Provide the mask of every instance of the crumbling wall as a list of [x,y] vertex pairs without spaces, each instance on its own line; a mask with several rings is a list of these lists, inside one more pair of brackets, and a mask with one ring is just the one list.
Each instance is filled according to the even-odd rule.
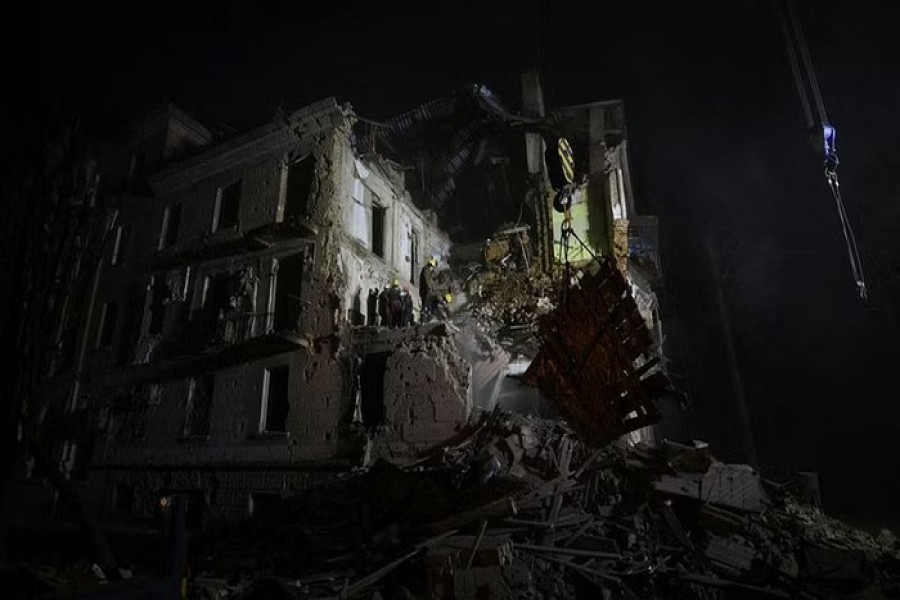
[[353,410],[350,395],[350,382],[347,376],[345,351],[335,338],[327,338],[316,343],[311,352],[297,356],[299,363],[298,374],[302,377],[291,392],[295,394],[291,402],[292,417],[289,413],[289,429],[296,433],[295,457],[305,460],[321,459],[343,455],[343,449],[341,443],[342,427]]
[[385,427],[377,444],[376,453],[390,457],[409,456],[449,440],[465,425],[472,411],[472,402],[469,392],[472,371],[450,337],[441,336],[407,340],[400,343],[388,359],[384,379]]
[[310,219],[319,229],[316,237],[314,265],[305,282],[303,296],[302,330],[310,337],[315,338],[335,333],[339,328],[342,292],[346,285],[345,277],[340,266],[338,233],[341,221],[340,184],[340,167],[343,149],[341,139],[349,133],[346,126],[338,126],[313,140],[313,153],[316,157],[316,166],[308,203]]
[[[445,257],[449,253],[450,239],[438,229],[435,219],[417,209],[403,186],[403,175],[376,157],[359,157],[353,149],[348,136],[336,138],[334,166],[339,196],[334,199],[340,210],[340,216],[332,225],[340,225],[336,234],[339,251],[338,266],[341,270],[344,286],[337,294],[341,303],[341,314],[357,325],[367,319],[366,304],[370,289],[381,290],[395,278],[399,279],[401,286],[408,287],[416,310],[420,308],[417,279],[421,268],[429,256]],[[382,257],[373,252],[372,209],[373,203],[384,209]],[[414,234],[419,243],[413,253]]]
[[[389,286],[396,274],[378,257],[360,252],[350,244],[343,244],[340,251],[340,264],[347,283],[342,300],[342,305],[344,309],[344,317],[354,324],[368,323],[367,303],[370,290],[375,289],[380,293],[384,287]],[[416,309],[420,306],[418,294],[413,291],[411,295]]]
[[617,267],[622,274],[627,277],[628,273],[629,245],[629,241],[628,230],[629,224],[628,220],[623,218],[614,220],[613,233],[613,257]]
[[[351,244],[342,219],[355,157],[350,141],[351,116],[337,107],[308,118],[291,118],[260,133],[260,139],[246,139],[226,156],[200,157],[156,182],[161,201],[147,203],[136,211],[147,226],[132,241],[140,247],[132,257],[132,265],[155,256],[162,206],[173,203],[183,204],[177,247],[164,255],[191,245],[224,242],[239,231],[209,232],[217,188],[241,178],[241,230],[274,223],[281,209],[286,165],[311,154],[315,166],[306,206],[308,221],[316,230],[314,252],[302,275],[300,333],[308,347],[215,371],[208,435],[184,435],[189,399],[189,377],[160,383],[156,403],[113,417],[95,455],[97,469],[92,476],[91,494],[97,505],[108,511],[112,492],[119,482],[129,487],[145,513],[157,501],[160,489],[202,490],[211,511],[234,515],[246,513],[247,493],[300,489],[305,483],[288,483],[304,476],[293,471],[359,456],[363,442],[350,425],[353,417],[345,318],[355,292],[364,311],[369,287],[381,287],[398,273],[398,261],[407,261],[409,250],[394,236],[386,239],[392,254],[382,259]],[[410,451],[447,439],[469,417],[468,370],[448,339],[403,343],[385,378],[391,426],[395,425],[400,448]],[[202,310],[203,278],[252,269],[252,290],[246,294],[243,310],[263,314],[271,310],[275,262],[283,255],[276,248],[250,257],[231,255],[192,265],[190,281],[184,283],[185,296],[178,299],[185,314]],[[419,261],[432,254],[446,255],[450,242],[433,220],[404,204],[409,200],[401,184],[386,179],[378,184],[398,191],[390,199],[398,203],[390,231],[395,232],[417,219],[421,221]],[[260,432],[266,368],[289,365],[286,432]],[[415,376],[402,374],[409,368],[399,354],[411,356]],[[264,334],[265,318],[254,324],[254,335]],[[178,332],[168,313],[163,331]],[[247,337],[238,335],[225,340],[235,344]],[[247,150],[253,159],[242,161],[239,155]],[[214,164],[221,157],[228,165]]]
[[455,336],[454,340],[461,354],[471,366],[471,377],[470,394],[474,407],[488,411],[493,410],[510,360],[510,354],[503,349],[497,342],[485,334],[474,325],[464,326]]
[[[347,452],[341,438],[342,421],[350,408],[343,361],[335,339],[325,337],[308,352],[293,352],[216,372],[209,435],[192,438],[183,436],[188,394],[188,380],[184,379],[161,384],[158,402],[110,417],[105,442],[89,482],[90,504],[100,513],[123,517],[153,517],[154,504],[164,490],[202,492],[209,520],[245,517],[251,493],[291,494],[328,475],[328,468],[343,469],[350,463],[340,458]],[[290,366],[286,435],[259,434],[265,368]],[[132,515],[121,514],[113,495],[119,483],[133,488],[134,506]]]

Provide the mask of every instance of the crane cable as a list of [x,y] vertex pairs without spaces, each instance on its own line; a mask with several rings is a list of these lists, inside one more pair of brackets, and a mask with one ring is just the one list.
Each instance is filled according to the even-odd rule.
[[778,17],[785,43],[792,72],[806,120],[808,129],[813,129],[815,125],[809,101],[805,89],[799,65],[786,19],[783,10],[776,11]]
[[[867,290],[860,256],[855,236],[842,199],[837,171],[838,159],[835,145],[836,131],[828,120],[821,94],[800,23],[792,0],[783,0],[783,6],[777,12],[788,55],[789,61],[808,126],[811,130],[816,128],[809,99],[806,92],[807,84],[812,93],[822,132],[825,157],[824,166],[824,174],[835,201],[849,258],[852,273],[861,299],[867,299]],[[801,68],[797,58],[797,48],[806,74],[807,82],[803,80]]]
[[827,125],[828,121],[815,72],[813,68],[805,38],[792,0],[785,0],[790,20],[795,32],[797,45],[800,51],[800,55],[809,81],[809,87],[813,94],[813,98],[819,115],[820,123]]

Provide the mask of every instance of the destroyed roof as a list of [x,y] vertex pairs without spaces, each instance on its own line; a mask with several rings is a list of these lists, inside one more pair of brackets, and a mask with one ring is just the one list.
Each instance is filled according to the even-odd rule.
[[[419,205],[433,207],[445,213],[454,209],[446,206],[452,197],[462,196],[457,192],[466,185],[465,179],[480,167],[489,167],[487,159],[496,156],[508,157],[515,151],[508,138],[511,132],[509,124],[530,121],[508,111],[491,91],[483,85],[471,84],[459,89],[447,97],[433,100],[378,124],[361,119],[354,131],[355,145],[361,154],[373,150],[409,167],[411,176],[417,178],[416,185],[409,185]],[[484,192],[483,180],[479,180],[477,190]]]
[[335,98],[329,97],[306,106],[285,117],[278,115],[267,123],[227,140],[208,147],[201,152],[166,167],[149,178],[150,186],[157,194],[166,193],[200,179],[234,166],[235,164],[248,162],[254,158],[278,148],[287,148],[296,143],[299,135],[308,133],[309,123],[325,115],[344,117],[345,109],[337,104]]
[[416,127],[423,124],[432,124],[443,119],[448,119],[461,113],[469,113],[465,116],[479,115],[492,117],[506,121],[528,120],[507,110],[497,96],[483,84],[470,84],[460,88],[448,97],[433,100],[411,110],[391,118],[385,122],[387,136],[394,140],[401,140],[410,134],[415,135]]

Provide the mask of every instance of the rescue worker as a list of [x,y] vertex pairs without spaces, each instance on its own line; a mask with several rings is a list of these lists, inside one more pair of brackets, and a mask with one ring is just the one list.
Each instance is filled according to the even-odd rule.
[[390,327],[391,323],[390,319],[391,315],[388,306],[388,300],[389,286],[385,285],[378,296],[377,302],[378,306],[378,312],[380,319],[380,325],[383,327]]
[[378,306],[378,301],[379,293],[377,288],[370,288],[368,294],[366,307],[367,325],[372,326],[377,326],[379,313]]
[[389,319],[390,321],[389,326],[395,328],[401,326],[402,316],[403,311],[400,284],[399,279],[395,278],[392,282],[390,289],[387,296],[388,304],[388,311],[390,315]]
[[436,302],[434,314],[438,316],[441,320],[445,321],[449,319],[449,308],[452,302],[453,297],[449,289],[439,299],[435,295]]
[[401,327],[408,327],[412,325],[413,303],[410,292],[409,287],[405,286],[401,293],[401,304],[402,308],[401,315]]
[[420,272],[419,287],[421,306],[421,322],[424,323],[428,321],[433,313],[436,306],[437,299],[435,293],[435,278],[436,268],[438,263],[436,258],[431,257]]

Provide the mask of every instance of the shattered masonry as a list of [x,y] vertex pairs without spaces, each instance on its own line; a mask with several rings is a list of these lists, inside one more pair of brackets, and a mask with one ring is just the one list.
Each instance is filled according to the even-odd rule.
[[[783,481],[768,480],[751,466],[720,463],[704,442],[654,441],[662,393],[670,390],[663,368],[658,297],[661,275],[656,218],[637,213],[629,171],[624,109],[619,100],[546,110],[537,75],[523,75],[524,114],[510,113],[485,86],[473,85],[379,124],[357,117],[349,107],[326,99],[224,140],[170,104],[136,123],[129,149],[110,162],[107,189],[119,223],[89,298],[74,368],[46,386],[65,410],[43,430],[77,499],[103,520],[105,530],[140,534],[150,544],[165,530],[171,568],[116,565],[111,551],[69,567],[27,565],[21,572],[48,592],[149,590],[162,582],[199,597],[606,598],[891,598],[900,596],[900,556],[896,537],[885,529],[876,538],[823,515],[816,476],[808,473]],[[415,293],[419,270],[432,255],[443,263],[435,280],[454,293],[441,320],[390,328],[381,323],[377,295],[394,280]],[[560,125],[577,158],[569,214],[554,211],[542,133],[544,114]],[[64,523],[60,500],[38,475],[32,460],[23,473],[16,510],[42,525]],[[452,248],[439,217],[461,236],[478,232]],[[180,517],[191,534],[190,556],[178,556],[185,547]],[[116,588],[113,575],[136,580]]]
[[[622,102],[616,101],[547,111],[565,123],[586,175],[575,188],[572,226],[584,244],[564,252],[559,213],[553,212],[545,165],[531,156],[545,141],[526,133],[528,189],[510,191],[506,170],[523,141],[517,130],[510,148],[509,120],[517,120],[481,85],[377,125],[358,118],[349,107],[327,99],[223,141],[171,104],[138,122],[131,143],[134,158],[122,178],[120,228],[82,331],[86,351],[70,401],[89,423],[67,443],[66,460],[87,465],[82,498],[112,529],[139,523],[159,529],[170,498],[185,498],[188,529],[199,531],[262,513],[289,497],[322,498],[332,487],[353,486],[358,477],[412,480],[398,472],[476,450],[464,463],[451,462],[446,482],[425,481],[421,493],[445,491],[445,499],[429,498],[431,514],[419,524],[436,535],[535,509],[535,497],[516,497],[512,489],[536,484],[535,492],[560,499],[571,487],[576,448],[601,447],[628,432],[633,440],[652,438],[656,398],[668,384],[660,369],[661,327],[655,292],[661,278],[654,218],[637,214],[631,188]],[[453,538],[434,547],[428,577],[449,598],[486,586],[501,595],[534,584],[534,575],[512,564],[515,545],[504,535]],[[410,292],[419,315],[418,276],[429,256],[441,260],[440,285],[454,291],[449,320],[388,329],[380,321],[376,296],[395,279]],[[475,194],[478,226],[497,220],[488,240],[474,241],[477,266],[464,263],[465,243],[453,247],[430,206],[455,219],[454,200]],[[504,410],[561,417],[559,448],[539,447],[539,435],[526,424],[491,446],[483,440]],[[514,477],[500,486],[457,496],[461,484],[500,482],[502,473]],[[478,546],[465,573],[457,569],[464,554],[447,548],[470,543]],[[509,221],[508,209],[520,206],[523,196],[533,212],[524,223]],[[561,469],[560,482],[540,481],[550,463]],[[555,499],[548,508],[552,522],[569,512]],[[575,353],[581,374],[572,378],[566,363]],[[533,458],[543,463],[540,477],[523,466]],[[396,541],[393,530],[371,534]]]
[[[428,256],[447,257],[450,241],[436,226],[434,217],[415,208],[405,190],[403,173],[375,156],[363,157],[352,145],[353,112],[327,99],[229,140],[211,145],[208,130],[171,105],[139,122],[132,144],[146,155],[149,188],[123,195],[120,222],[130,234],[119,261],[104,272],[86,334],[92,346],[78,400],[103,409],[96,413],[100,434],[91,447],[88,440],[75,450],[91,465],[87,497],[95,510],[111,519],[155,515],[159,498],[173,491],[188,491],[204,523],[247,515],[249,493],[285,494],[304,488],[325,470],[346,469],[358,459],[348,358],[353,351],[345,336],[346,326],[366,321],[368,291],[382,288],[396,277],[409,286]],[[445,402],[425,406],[406,398],[402,423],[392,405],[382,411],[394,420],[379,425],[400,427],[402,439],[416,447],[446,439],[469,415],[466,373],[446,378],[443,367],[433,366],[428,371],[442,374],[417,384],[417,391],[446,384]],[[418,364],[442,363],[415,343],[440,347],[440,340],[398,344],[397,351],[418,356]],[[98,335],[114,309],[118,311],[110,340]],[[167,160],[188,146],[195,146],[179,160]],[[384,384],[393,383],[390,370]]]
[[[693,598],[724,600],[733,598],[888,599],[900,593],[900,545],[887,529],[877,536],[850,528],[803,501],[797,480],[766,481],[750,466],[720,463],[705,444],[630,444],[623,438],[598,450],[582,444],[562,422],[493,411],[483,415],[454,442],[404,469],[379,460],[371,468],[320,486],[307,495],[289,499],[237,529],[215,534],[204,541],[194,589],[235,599],[268,581],[290,597],[323,598],[339,596],[459,599],[476,598]],[[234,577],[249,567],[252,577]]]

